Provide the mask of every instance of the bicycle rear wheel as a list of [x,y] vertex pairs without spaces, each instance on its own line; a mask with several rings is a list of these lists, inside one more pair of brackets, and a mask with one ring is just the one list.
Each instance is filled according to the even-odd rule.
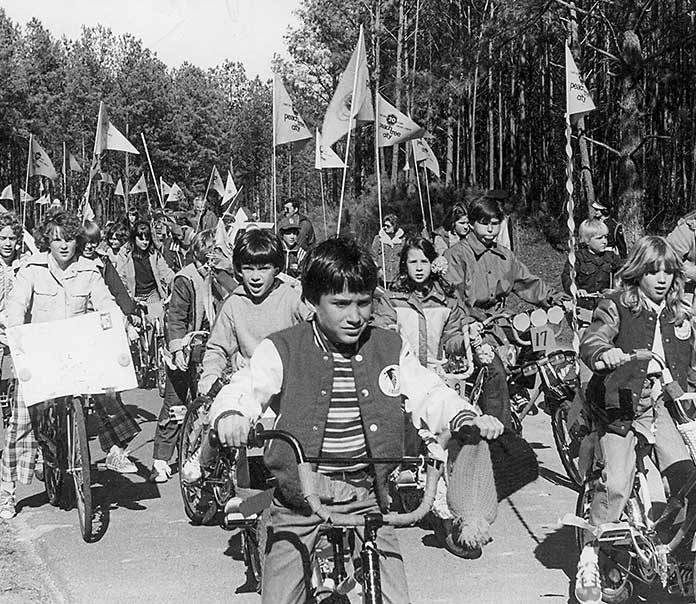
[[82,537],[86,542],[90,542],[92,537],[92,502],[91,479],[91,467],[90,456],[83,405],[83,397],[75,396],[72,400],[72,406],[69,417],[69,458],[70,470],[73,480],[75,495],[75,501],[79,518]]
[[65,408],[59,401],[50,401],[40,412],[39,419],[38,440],[43,454],[44,474],[44,486],[49,504],[56,507],[60,506],[62,501],[67,467],[67,460]]

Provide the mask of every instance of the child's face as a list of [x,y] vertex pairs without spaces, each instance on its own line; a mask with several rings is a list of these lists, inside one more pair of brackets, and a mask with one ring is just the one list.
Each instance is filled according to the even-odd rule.
[[5,260],[11,260],[17,251],[17,237],[11,226],[6,226],[0,230],[0,256]]
[[282,232],[282,238],[285,244],[289,247],[293,247],[296,245],[298,237],[298,231],[293,229],[294,230],[287,230]]
[[657,272],[644,274],[639,284],[640,288],[649,299],[658,304],[664,300],[673,282],[674,275],[665,271],[665,267],[663,263]]
[[321,296],[318,304],[314,306],[315,314],[318,325],[322,331],[332,343],[352,345],[356,343],[367,326],[372,313],[373,298],[371,293],[355,293],[345,290],[341,293],[335,294],[325,294]]
[[469,220],[467,215],[464,215],[456,221],[453,226],[454,233],[461,237],[465,237],[470,230],[470,225]]
[[592,236],[588,242],[588,248],[593,252],[597,254],[601,254],[606,250],[608,242],[608,237],[606,232]]
[[243,286],[249,296],[255,299],[263,298],[267,294],[271,288],[278,272],[278,268],[268,262],[267,264],[242,264],[240,268],[241,277]]
[[65,267],[72,261],[75,256],[77,245],[75,238],[70,239],[66,239],[64,235],[58,230],[56,230],[50,243],[49,251],[60,267]]
[[406,267],[408,276],[415,284],[420,285],[426,282],[430,276],[431,272],[431,263],[425,255],[423,251],[417,248],[410,248],[407,254]]
[[473,230],[475,235],[484,245],[489,246],[493,245],[500,231],[501,225],[501,221],[496,218],[492,218],[487,222],[485,223],[477,221],[473,223]]

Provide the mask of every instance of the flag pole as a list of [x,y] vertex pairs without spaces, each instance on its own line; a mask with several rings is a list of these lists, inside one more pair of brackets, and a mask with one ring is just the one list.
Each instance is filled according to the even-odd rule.
[[348,123],[348,127],[345,152],[344,157],[344,165],[338,214],[336,236],[340,235],[340,231],[344,197],[350,147],[351,136],[355,97],[357,86],[357,82],[360,63],[360,54],[362,46],[361,42],[363,34],[363,29],[361,24],[358,43],[358,48],[355,65],[353,86],[352,90]]
[[323,220],[325,234],[325,238],[328,239],[328,232],[326,210],[325,195],[324,191],[323,180],[323,170],[321,167],[319,170],[320,182],[321,200],[322,202]]
[[68,200],[67,193],[67,162],[66,147],[66,143],[67,142],[63,141],[63,171],[62,169],[63,175],[63,189],[64,203],[67,210],[67,204]]
[[204,197],[204,199],[207,203],[207,197],[210,189],[210,185],[213,177],[213,169],[211,169],[211,174],[208,181],[205,192]]
[[[378,139],[379,127],[379,94],[376,88],[375,93],[374,124],[375,126],[374,138],[375,144],[375,161],[376,175],[379,222],[379,229],[378,233],[380,233],[383,227],[383,214],[382,203],[381,178],[379,156],[379,143]],[[383,239],[380,235],[381,256],[382,264],[382,278],[385,290],[387,289],[386,272],[386,265],[384,243]],[[357,66],[356,71],[357,74]]]
[[[129,206],[129,193],[130,189],[129,182],[129,155],[126,151],[125,156],[125,169],[124,176],[125,186],[123,191],[124,213],[127,213]],[[129,123],[127,120],[126,125],[126,137],[129,138]]]
[[236,200],[244,187],[244,185],[242,185],[238,190],[234,197],[231,199],[226,210],[223,213],[221,218],[227,215],[230,211]]
[[431,226],[431,230],[434,234],[435,229],[434,228],[434,224],[432,208],[430,192],[429,193],[429,188],[428,169],[424,164],[424,173],[426,190],[428,207],[430,219]]
[[[157,181],[154,171],[149,152],[144,135],[141,131],[141,138],[143,143],[151,173],[155,186],[160,204],[161,207],[164,208],[164,203],[160,191],[156,185]],[[148,206],[151,211],[151,207],[148,193]]]
[[418,165],[415,152],[415,145],[412,140],[411,146],[413,155],[415,172],[420,205],[424,227],[427,231],[427,224],[424,205],[420,183],[420,180],[418,170]]
[[[31,165],[31,155],[33,138],[33,134],[30,133],[26,176],[25,183],[25,195],[26,195],[23,207],[22,222],[22,226],[24,230],[26,223],[26,218],[28,198],[29,180]],[[20,204],[22,200],[21,188],[19,194]]]
[[276,99],[275,82],[275,72],[272,81],[272,146],[272,217],[272,221],[274,224],[274,231],[277,231],[277,178],[276,155],[276,142],[277,138],[276,127],[276,108],[275,103]]
[[[145,182],[145,190],[148,208],[148,212],[151,216],[152,212],[152,208],[150,199],[149,195],[149,191],[147,185],[146,179],[144,178]],[[143,176],[144,177],[144,173]]]

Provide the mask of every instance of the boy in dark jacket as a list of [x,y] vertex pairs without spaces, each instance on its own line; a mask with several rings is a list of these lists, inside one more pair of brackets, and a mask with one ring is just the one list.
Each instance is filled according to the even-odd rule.
[[[478,415],[474,407],[442,383],[435,373],[421,366],[406,342],[398,334],[369,325],[378,271],[368,251],[353,243],[338,238],[323,242],[309,253],[302,275],[303,296],[315,313],[315,318],[270,336],[259,344],[248,366],[235,373],[214,401],[209,414],[222,443],[235,447],[245,444],[250,425],[271,405],[277,415],[276,428],[290,431],[300,441],[309,457],[355,459],[354,464],[324,462],[316,470],[330,478],[335,503],[353,502],[355,513],[386,511],[389,505],[387,478],[394,468],[384,463],[374,466],[362,461],[367,454],[376,457],[401,457],[403,450],[403,421],[402,400],[415,426],[431,433],[426,439],[430,451],[444,460],[444,454],[435,436],[446,431],[455,414],[479,427],[484,438],[496,438],[502,431],[502,425],[496,418]],[[275,499],[271,506],[263,575],[262,602],[266,604],[299,604],[306,601],[304,567],[312,558],[322,520],[308,512],[302,494],[293,455],[285,444],[277,440],[265,449],[265,463],[277,480]],[[402,604],[409,602],[404,567],[394,529],[386,525],[377,534],[384,601]]]

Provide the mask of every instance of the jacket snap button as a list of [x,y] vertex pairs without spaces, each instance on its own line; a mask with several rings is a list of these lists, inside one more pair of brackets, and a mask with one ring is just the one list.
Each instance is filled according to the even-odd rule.
[[324,396],[328,395],[327,394],[327,391],[323,389],[321,391],[321,395]]
[[354,358],[356,362],[361,362],[363,359],[362,355],[358,354],[354,356]]
[[313,427],[312,425],[312,430],[314,431],[318,431],[318,427],[319,426],[315,425]]
[[369,391],[367,389],[363,389],[361,392],[361,393],[363,397],[367,397],[369,395]]
[[370,431],[372,432],[376,432],[378,430],[378,426],[375,424],[371,424],[369,427]]
[[328,361],[329,360],[329,356],[328,355],[324,355],[323,358],[324,361]]

